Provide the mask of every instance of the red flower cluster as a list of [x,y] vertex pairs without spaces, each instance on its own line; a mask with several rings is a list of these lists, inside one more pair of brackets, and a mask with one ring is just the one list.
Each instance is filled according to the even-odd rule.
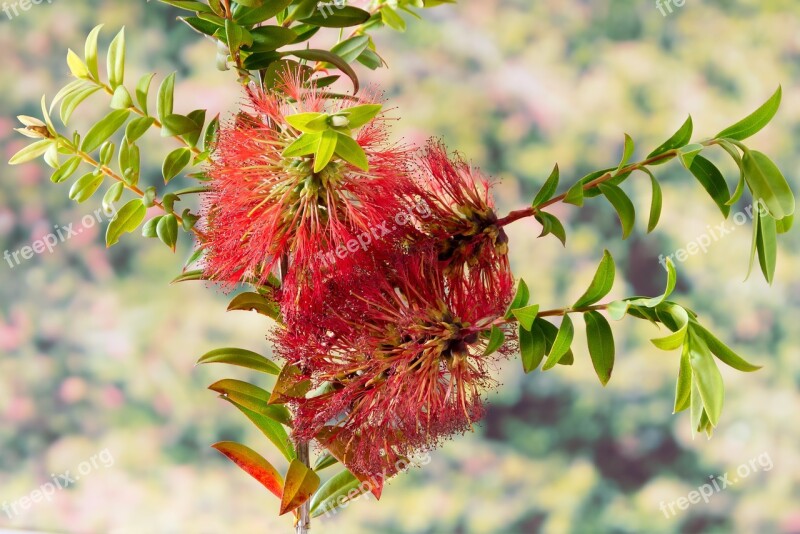
[[[404,148],[387,146],[384,122],[378,118],[365,125],[354,136],[370,162],[367,172],[335,157],[322,170],[315,173],[314,154],[287,158],[283,152],[301,135],[285,118],[291,114],[346,109],[345,105],[314,88],[303,90],[296,80],[286,84],[283,92],[251,93],[251,109],[221,134],[210,171],[213,189],[206,201],[208,235],[206,272],[218,281],[263,284],[283,257],[288,261],[280,303],[285,325],[271,334],[278,353],[298,368],[297,380],[310,380],[318,389],[293,403],[295,438],[329,445],[334,441],[344,464],[362,475],[393,474],[390,465],[420,449],[429,449],[448,436],[467,430],[484,415],[483,393],[495,384],[492,371],[499,359],[514,351],[513,337],[495,354],[486,354],[490,330],[501,319],[512,297],[514,284],[507,258],[507,237],[497,222],[488,182],[460,159],[451,160],[442,144],[433,143],[416,155]],[[325,261],[336,251],[336,262]]]

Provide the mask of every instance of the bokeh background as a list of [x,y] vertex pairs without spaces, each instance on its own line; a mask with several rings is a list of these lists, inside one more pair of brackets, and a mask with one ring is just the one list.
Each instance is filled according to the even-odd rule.
[[[659,352],[646,341],[656,333],[650,325],[627,320],[615,325],[618,353],[614,377],[606,389],[599,385],[578,332],[575,366],[524,376],[517,360],[504,364],[500,390],[490,394],[490,413],[475,433],[456,439],[432,455],[431,463],[392,482],[380,503],[364,498],[330,520],[314,522],[314,533],[469,533],[800,532],[800,348],[800,253],[797,230],[782,238],[776,282],[770,287],[757,275],[745,282],[750,231],[743,226],[679,265],[679,297],[741,353],[766,368],[748,376],[723,368],[728,393],[721,425],[712,440],[691,437],[687,414],[671,415],[678,354]],[[225,314],[225,296],[201,285],[167,285],[190,250],[183,242],[176,257],[163,246],[130,235],[109,252],[103,246],[103,228],[96,227],[12,269],[0,263],[0,502],[16,500],[106,448],[115,460],[13,520],[0,510],[0,527],[48,532],[178,533],[288,532],[291,520],[276,517],[277,501],[208,446],[221,439],[240,439],[276,459],[257,430],[204,387],[219,378],[248,376],[232,369],[192,367],[197,356],[219,346],[241,346],[266,353],[266,319],[241,313]],[[416,142],[437,134],[500,182],[496,191],[503,211],[526,205],[557,161],[568,180],[617,163],[625,131],[638,142],[640,156],[664,141],[691,112],[698,136],[711,135],[753,110],[782,83],[785,103],[774,123],[751,142],[777,159],[797,192],[800,124],[800,9],[795,0],[690,1],[663,17],[652,0],[483,0],[430,10],[404,34],[378,32],[378,43],[391,69],[360,74],[383,87],[396,116],[395,136]],[[70,203],[66,184],[53,187],[42,164],[11,168],[4,164],[26,141],[11,131],[17,114],[36,115],[41,94],[52,96],[66,81],[65,49],[82,50],[84,36],[96,23],[105,23],[104,44],[121,25],[128,26],[128,79],[145,72],[179,72],[178,112],[204,107],[230,115],[242,97],[231,74],[214,70],[214,46],[175,21],[175,10],[157,3],[52,0],[10,19],[0,12],[0,166],[0,249],[14,251],[61,225],[76,224],[97,205]],[[613,210],[600,201],[556,211],[567,221],[571,246],[566,252],[554,238],[539,239],[536,222],[520,222],[510,231],[515,272],[530,282],[535,301],[548,308],[568,304],[584,290],[605,246],[617,257],[620,274],[613,295],[659,294],[665,275],[657,260],[696,239],[722,220],[712,201],[678,164],[656,169],[665,184],[665,213],[659,230],[646,237],[641,220],[633,237],[622,243]],[[772,464],[669,519],[658,507],[761,455]],[[157,138],[146,144],[144,180],[160,181],[159,159],[166,149]],[[633,178],[629,186],[644,219],[649,198],[649,183]],[[101,95],[84,108],[94,118],[108,105]],[[730,161],[719,158],[732,187],[737,176]]]

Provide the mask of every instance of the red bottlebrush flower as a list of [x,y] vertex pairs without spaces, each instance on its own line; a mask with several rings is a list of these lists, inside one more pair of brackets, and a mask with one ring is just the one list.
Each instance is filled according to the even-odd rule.
[[[406,148],[388,145],[384,119],[374,118],[377,108],[373,95],[361,96],[355,103],[332,98],[325,91],[314,87],[306,88],[290,74],[285,77],[283,91],[249,91],[249,107],[229,126],[222,129],[212,155],[209,170],[211,192],[204,197],[204,225],[207,229],[205,271],[210,278],[225,283],[248,282],[264,284],[275,267],[286,257],[290,270],[284,277],[283,301],[296,309],[303,288],[313,288],[314,298],[327,272],[348,270],[359,263],[360,236],[371,233],[378,225],[403,207],[400,199],[408,184],[407,171],[409,152]],[[295,151],[298,155],[287,157],[284,151],[301,138],[316,140],[326,134],[340,140],[330,162],[321,169],[315,164],[314,145],[310,151]],[[311,112],[320,118],[312,126],[326,133],[306,134],[307,129],[295,119],[307,117]],[[331,264],[332,252],[344,249],[349,253]],[[367,118],[356,123],[355,109],[368,110]],[[348,127],[351,119],[358,131],[354,140]],[[367,161],[359,161],[359,151],[363,151]]]
[[489,181],[460,157],[450,158],[444,145],[432,140],[423,152],[415,158],[416,166],[414,177],[417,188],[414,198],[423,197],[432,215],[419,221],[419,229],[437,244],[439,260],[445,264],[447,274],[457,279],[464,277],[478,290],[489,292],[495,291],[496,286],[508,282],[500,279],[509,273],[508,260],[508,239],[504,230],[499,226]]
[[328,315],[314,326],[323,328],[314,334],[300,329],[286,329],[275,334],[276,347],[285,358],[303,368],[322,389],[321,393],[297,403],[294,432],[299,439],[320,439],[320,432],[345,444],[345,464],[359,472],[374,475],[391,471],[398,458],[432,447],[450,435],[468,430],[483,416],[483,393],[496,384],[491,373],[499,359],[514,352],[513,342],[508,343],[496,354],[484,355],[487,344],[487,334],[493,323],[504,314],[513,295],[513,279],[509,276],[490,293],[474,292],[468,280],[448,281],[433,249],[418,247],[378,273],[369,273],[350,281],[350,295],[345,286],[331,289],[328,307],[320,316]]

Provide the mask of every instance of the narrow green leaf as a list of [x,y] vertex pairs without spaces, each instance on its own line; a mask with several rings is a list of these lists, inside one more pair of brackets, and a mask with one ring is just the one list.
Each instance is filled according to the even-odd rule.
[[693,377],[698,389],[703,404],[703,408],[711,425],[717,427],[724,402],[724,386],[721,374],[707,346],[703,340],[690,332],[688,339],[691,365],[693,372]]
[[690,407],[691,394],[693,382],[692,381],[692,370],[690,362],[690,358],[689,343],[683,344],[683,346],[675,392],[675,400],[673,413],[678,413]]
[[758,234],[757,241],[757,252],[761,269],[766,281],[771,285],[773,281],[776,267],[777,257],[777,229],[775,219],[767,215],[759,218]]
[[495,352],[500,348],[501,348],[505,341],[505,335],[503,331],[496,326],[492,326],[489,336],[488,342],[485,350],[483,354],[485,356],[491,355]]
[[44,139],[27,146],[15,154],[10,160],[8,165],[17,165],[29,162],[43,155],[50,147],[54,141],[48,139]]
[[690,169],[692,165],[694,160],[705,148],[702,144],[694,143],[695,144],[690,144],[683,147],[678,150],[678,155],[683,165],[686,169]]
[[745,177],[755,201],[762,201],[765,205],[774,219],[779,220],[794,213],[795,201],[792,191],[780,170],[766,155],[757,151],[752,150],[745,152],[742,160]]
[[125,233],[133,232],[140,225],[144,219],[147,211],[140,199],[134,199],[129,202],[119,209],[107,228],[106,237],[106,244],[108,248],[119,242],[121,236]]
[[530,330],[538,314],[539,309],[539,305],[533,305],[510,310],[514,317],[516,317],[523,329]]
[[618,172],[627,165],[634,153],[635,149],[635,145],[633,139],[627,134],[625,134],[623,153],[621,160],[618,166],[617,171]]
[[364,104],[342,110],[342,112],[347,118],[349,122],[348,127],[354,129],[362,127],[371,121],[380,114],[383,106],[380,104]]
[[119,201],[124,190],[124,184],[121,182],[116,182],[111,185],[104,195],[102,202],[103,209],[106,214],[110,214],[114,212],[114,204]]
[[329,125],[327,121],[328,117],[326,114],[317,112],[305,112],[286,116],[285,121],[294,128],[305,133],[313,133],[322,132],[329,129]]
[[635,209],[629,197],[617,186],[606,183],[602,183],[597,186],[615,209],[619,217],[623,231],[623,239],[627,239],[630,235],[634,227],[635,219]]
[[[243,381],[231,379],[225,379],[212,384],[209,389],[218,393],[239,408],[245,408],[255,413],[269,418],[283,425],[291,425],[291,416],[287,408],[277,405],[269,405],[270,392],[252,384]],[[283,442],[283,434],[279,433],[280,441],[276,444],[280,447]]]
[[283,493],[283,478],[278,472],[267,460],[251,449],[241,444],[230,442],[220,442],[211,446],[227,457],[248,474],[254,478],[280,499]]
[[586,330],[588,347],[594,368],[599,379],[604,387],[610,379],[613,370],[615,358],[615,345],[612,330],[607,320],[599,313],[594,310],[584,314],[584,319],[586,326]]
[[244,26],[248,26],[261,23],[274,17],[281,12],[291,4],[293,0],[272,0],[262,3],[265,5],[254,7],[247,9],[239,10],[235,15],[235,21]]
[[541,363],[547,351],[547,344],[546,337],[539,324],[535,321],[529,329],[525,329],[520,323],[519,334],[520,351],[524,372],[529,373],[536,369]]
[[113,40],[109,48],[107,60],[107,70],[109,78],[109,83],[113,90],[124,83],[125,63],[125,28],[123,27]]
[[60,183],[68,179],[77,169],[82,161],[80,157],[76,156],[71,158],[58,168],[51,177],[51,181],[54,183]]
[[563,202],[577,206],[583,206],[584,202],[584,184],[580,182],[576,182],[567,192],[564,198]]
[[126,109],[124,110],[115,110],[110,113],[91,128],[84,138],[80,149],[86,152],[91,152],[99,147],[124,125],[130,115],[130,111]]
[[126,132],[125,136],[128,142],[129,143],[133,143],[143,136],[154,123],[155,119],[152,117],[137,117],[130,121],[126,128]]
[[369,170],[369,163],[365,151],[350,135],[343,133],[338,133],[338,139],[335,150],[337,156],[365,172]]
[[314,9],[311,15],[301,19],[304,23],[322,27],[339,28],[357,26],[367,21],[370,17],[370,13],[361,9],[350,6],[335,6],[332,12],[322,12],[318,9]]
[[762,129],[770,122],[777,112],[780,106],[782,94],[782,88],[779,86],[775,93],[765,103],[749,116],[717,134],[715,138],[727,138],[741,141],[753,135]]
[[693,131],[693,123],[690,115],[685,122],[676,132],[673,136],[647,156],[648,159],[658,156],[671,150],[685,146],[690,142]]
[[539,237],[543,237],[547,235],[551,234],[558,238],[562,242],[562,246],[566,246],[566,232],[564,227],[558,218],[546,212],[540,211],[535,215],[536,220],[542,225],[543,229]]
[[560,173],[557,163],[550,175],[538,193],[532,203],[532,207],[536,208],[545,202],[549,201],[553,196],[557,189],[559,181]]
[[281,155],[286,158],[306,156],[315,153],[316,150],[320,143],[321,133],[312,134],[304,133],[287,147]]
[[629,305],[636,306],[642,306],[648,308],[655,308],[664,302],[671,294],[674,290],[677,282],[677,273],[673,261],[669,258],[667,258],[664,264],[668,274],[666,288],[664,293],[658,297],[642,299],[636,299],[629,301]]
[[255,352],[244,349],[234,348],[223,348],[211,351],[200,357],[196,364],[221,363],[242,367],[277,376],[280,372],[280,368],[275,363],[261,355]]
[[337,54],[350,64],[354,61],[366,50],[369,45],[370,39],[368,35],[358,35],[340,42],[331,49],[331,52]]
[[396,11],[387,5],[380,9],[381,18],[386,25],[397,31],[405,32],[406,28],[406,23]]
[[175,251],[178,237],[178,225],[177,220],[174,214],[166,214],[158,223],[156,229],[157,236],[162,242],[174,251]]
[[148,96],[151,83],[156,73],[149,73],[142,76],[137,83],[136,94],[137,101],[141,109],[145,115],[149,115],[148,110]]
[[349,64],[337,55],[325,50],[307,49],[298,50],[283,52],[282,55],[283,57],[291,55],[305,60],[326,62],[332,64],[350,78],[354,87],[354,94],[359,92],[359,81],[356,73]]
[[60,117],[64,125],[66,125],[74,112],[80,104],[84,102],[87,98],[101,89],[99,86],[89,86],[66,95],[62,101],[60,109]]
[[513,315],[512,311],[516,309],[524,307],[528,305],[530,297],[530,292],[526,282],[522,279],[520,279],[515,295],[505,315],[505,319],[511,319]]
[[564,315],[556,337],[549,351],[546,362],[542,368],[543,371],[553,368],[567,353],[570,349],[574,336],[574,328],[572,320],[568,315]]
[[663,199],[663,195],[661,187],[657,179],[649,169],[643,167],[642,171],[649,175],[651,183],[652,193],[651,207],[649,212],[648,227],[647,232],[650,233],[657,227],[662,211]]
[[577,309],[585,307],[594,304],[607,295],[612,289],[615,278],[615,272],[616,272],[614,260],[608,250],[605,250],[601,261],[589,287],[583,295],[573,304],[572,308]]
[[102,24],[92,29],[87,38],[85,44],[85,61],[92,78],[97,81],[100,81],[98,65],[98,35],[103,26]]
[[97,191],[104,181],[104,175],[92,172],[85,175],[78,179],[72,186],[69,192],[69,198],[79,203],[81,203],[87,200]]
[[255,311],[260,314],[271,318],[277,321],[280,321],[280,308],[277,303],[258,293],[252,292],[246,292],[238,295],[232,300],[228,307],[228,311]]
[[173,179],[187,167],[191,159],[191,152],[187,147],[182,147],[171,152],[164,161],[162,167],[162,172],[165,183],[169,183]]
[[157,101],[157,110],[159,119],[163,121],[165,117],[173,114],[174,104],[174,92],[175,78],[176,74],[174,73],[167,76],[160,86]]
[[310,505],[310,514],[313,519],[330,512],[340,506],[340,502],[345,502],[350,499],[350,494],[359,495],[362,482],[358,479],[349,470],[344,470],[335,475],[319,488],[312,498]]
[[331,160],[334,154],[338,144],[339,134],[332,130],[325,130],[320,135],[319,143],[315,152],[314,172],[321,172],[328,164]]
[[662,350],[669,351],[679,348],[684,342],[688,333],[689,319],[688,312],[682,307],[675,305],[669,305],[666,309],[678,328],[672,329],[673,333],[664,337],[651,339],[651,342],[658,348]]
[[721,361],[727,365],[737,370],[744,372],[753,372],[763,368],[750,363],[745,360],[712,334],[709,330],[694,322],[692,329],[699,337],[703,339],[713,354]]
[[709,160],[702,156],[698,155],[694,159],[689,169],[709,194],[717,205],[725,218],[729,217],[730,209],[728,203],[730,199],[730,194],[725,180],[722,174],[716,166]]
[[67,61],[69,69],[73,76],[79,79],[90,79],[90,74],[89,69],[83,61],[75,52],[68,48]]

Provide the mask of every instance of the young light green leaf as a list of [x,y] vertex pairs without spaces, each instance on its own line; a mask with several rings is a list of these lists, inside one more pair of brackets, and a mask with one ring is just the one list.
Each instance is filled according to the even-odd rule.
[[155,119],[152,117],[138,117],[130,121],[126,128],[126,132],[125,136],[128,143],[133,143],[143,136],[146,132],[154,123]]
[[168,183],[187,167],[191,159],[191,152],[187,147],[182,147],[171,152],[166,158],[162,166],[162,172],[165,183]]
[[690,358],[689,343],[684,343],[680,361],[678,377],[676,383],[674,408],[673,413],[678,413],[690,407],[691,394],[693,382],[692,379],[692,370],[690,362]]
[[154,217],[146,222],[145,223],[142,228],[142,236],[146,238],[158,238],[157,230],[157,226],[160,221],[164,216],[160,215],[155,217]]
[[175,251],[178,237],[178,225],[177,220],[174,214],[166,214],[158,223],[156,229],[157,235],[162,242],[173,250],[173,253]]
[[125,233],[133,232],[140,225],[144,219],[147,211],[140,199],[133,199],[119,209],[107,228],[106,237],[106,244],[108,248],[119,242],[121,236]]
[[557,163],[550,175],[537,194],[531,206],[535,208],[548,201],[553,197],[557,189],[559,181],[560,173]]
[[564,227],[558,218],[544,211],[539,211],[535,216],[536,220],[543,226],[542,232],[539,237],[543,237],[547,235],[551,234],[558,238],[562,242],[562,246],[566,246],[566,232]]
[[72,75],[79,79],[90,79],[90,73],[88,68],[81,58],[74,52],[70,49],[68,49],[67,62],[69,68]]
[[541,370],[545,371],[551,369],[565,356],[570,349],[574,336],[574,326],[572,320],[568,315],[564,315],[556,337],[551,347],[545,363]]
[[173,114],[174,106],[174,95],[175,79],[176,73],[172,73],[164,79],[159,88],[157,103],[157,111],[159,119],[162,121],[168,116]]
[[340,42],[331,49],[331,52],[337,54],[350,64],[354,61],[366,50],[369,45],[370,39],[368,35],[358,35]]
[[790,215],[776,221],[776,229],[778,234],[784,234],[790,231],[793,225],[794,215]]
[[612,289],[615,277],[615,263],[610,253],[605,250],[601,261],[596,271],[592,281],[589,287],[583,295],[573,304],[572,308],[577,309],[585,307],[594,304],[607,295]]
[[647,156],[648,159],[661,155],[671,150],[685,146],[690,142],[693,131],[693,124],[691,116],[689,116],[682,126],[679,128],[673,136]]
[[702,144],[694,143],[682,147],[678,150],[678,154],[682,164],[686,169],[690,169],[694,160],[705,148]]
[[286,158],[307,156],[314,153],[319,145],[321,136],[321,133],[310,134],[308,133],[304,133],[287,147],[281,155]]
[[623,319],[627,314],[631,304],[627,301],[621,300],[611,302],[607,307],[606,310],[608,313],[610,318],[616,321]]
[[9,165],[17,165],[29,162],[38,157],[42,156],[50,147],[54,142],[53,140],[45,139],[27,146],[15,154],[9,161]]
[[129,92],[123,85],[119,85],[115,90],[111,100],[110,107],[114,109],[120,110],[127,109],[133,106],[133,102]]
[[679,348],[684,342],[688,333],[689,319],[688,312],[682,307],[675,305],[668,305],[665,310],[672,318],[678,328],[674,330],[672,334],[664,337],[651,339],[651,342],[658,348],[662,350],[669,351]]
[[532,305],[514,309],[511,309],[511,312],[515,318],[519,321],[521,327],[526,330],[530,330],[538,314],[539,309],[539,305]]
[[690,332],[688,337],[690,361],[693,372],[693,377],[703,404],[703,408],[711,425],[717,427],[724,402],[724,386],[722,377],[708,347],[702,339]]
[[255,352],[249,350],[237,348],[224,348],[211,351],[200,357],[196,364],[222,363],[242,367],[277,376],[280,372],[280,368],[274,362]]
[[665,259],[664,266],[668,274],[665,292],[660,296],[652,298],[642,299],[637,299],[629,301],[629,305],[634,306],[642,306],[646,308],[655,308],[664,302],[671,294],[674,290],[677,282],[677,273],[673,261],[669,258]]
[[689,167],[690,171],[707,191],[719,208],[725,218],[729,217],[730,209],[728,203],[730,199],[730,194],[725,180],[722,174],[719,170],[711,161],[700,155],[697,155]]
[[530,298],[530,291],[524,279],[520,279],[515,295],[505,315],[505,319],[511,319],[513,316],[513,310],[527,306]]
[[60,109],[60,117],[63,124],[66,126],[70,118],[73,113],[81,103],[85,101],[87,98],[101,89],[101,87],[92,85],[94,86],[85,87],[66,95],[62,101]]
[[349,122],[348,127],[354,129],[362,127],[371,121],[380,114],[383,106],[380,104],[364,104],[344,109],[343,112],[346,116]]
[[662,212],[663,200],[663,195],[661,187],[658,181],[652,172],[646,168],[640,169],[650,177],[652,193],[651,205],[649,214],[647,232],[650,233],[657,227]]
[[54,183],[61,183],[70,177],[77,169],[82,161],[80,157],[76,156],[69,159],[55,171],[51,177],[51,181]]
[[80,149],[86,152],[91,152],[98,148],[116,132],[127,120],[130,114],[130,110],[115,110],[110,113],[91,128],[84,138]]
[[114,213],[114,205],[121,197],[124,190],[124,184],[121,182],[115,182],[105,193],[102,200],[102,207],[105,213],[110,215]]
[[622,226],[623,234],[623,239],[627,239],[630,235],[634,227],[635,219],[635,209],[629,197],[617,186],[606,183],[602,183],[598,185],[599,189],[609,201],[615,209],[619,217]]
[[780,170],[765,154],[754,150],[749,150],[743,154],[742,162],[746,180],[752,192],[753,198],[757,201],[763,201],[773,218],[779,220],[794,213],[795,201],[792,191]]
[[72,186],[69,192],[69,198],[79,203],[81,203],[87,200],[97,191],[104,181],[104,175],[92,172],[85,175],[78,179]]
[[337,156],[365,172],[369,170],[369,163],[364,149],[350,136],[344,133],[338,133],[338,141],[335,150]]
[[109,48],[107,60],[107,68],[110,86],[114,89],[124,83],[125,61],[125,28],[123,27],[113,40]]
[[338,144],[339,134],[332,130],[326,130],[320,134],[319,144],[316,149],[315,153],[314,172],[321,172],[328,164],[331,160],[334,154]]
[[741,141],[753,135],[762,129],[770,122],[777,112],[780,106],[782,95],[782,88],[779,86],[775,93],[760,107],[750,115],[742,120],[717,134],[715,138],[724,138],[733,139]]
[[617,171],[618,172],[628,163],[633,155],[635,149],[635,145],[633,139],[627,134],[625,134],[623,153],[621,160],[618,166]]
[[136,94],[137,101],[142,111],[146,115],[148,115],[148,96],[151,83],[156,73],[149,73],[142,76],[137,83]]
[[584,314],[584,319],[586,326],[586,330],[588,347],[594,368],[599,379],[604,387],[610,379],[613,370],[615,358],[615,345],[612,330],[607,320],[599,313],[594,310]]

